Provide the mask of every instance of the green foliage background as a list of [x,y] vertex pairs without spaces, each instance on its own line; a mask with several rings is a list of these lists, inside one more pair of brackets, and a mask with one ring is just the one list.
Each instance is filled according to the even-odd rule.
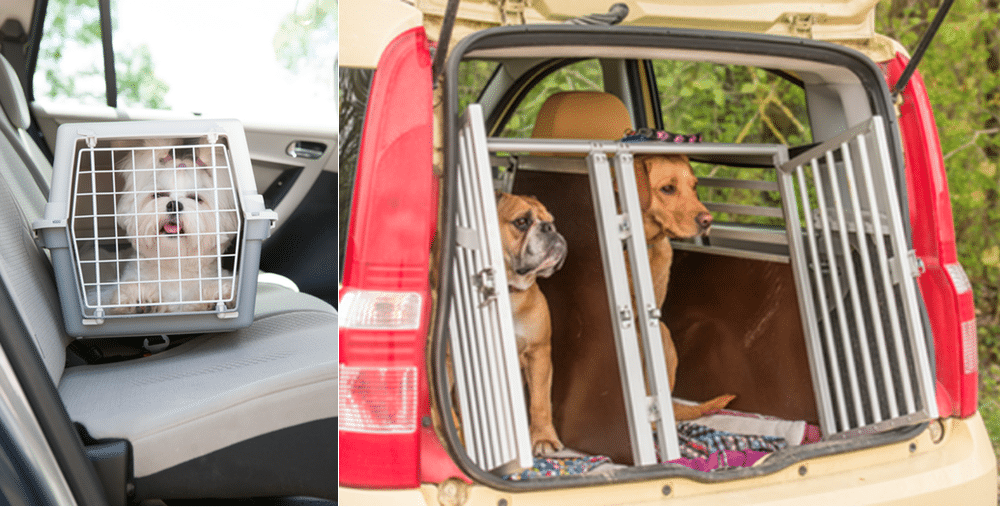
[[[97,105],[106,105],[99,11],[96,0],[57,0],[48,2],[44,28],[44,36],[40,44],[38,62],[34,80],[36,94],[51,99],[70,99],[78,103]],[[132,48],[115,48],[115,68],[120,106],[156,109],[168,109],[164,98],[169,89],[168,85],[155,74],[149,49],[145,44]],[[77,72],[67,72],[63,67],[64,58],[77,59]],[[112,26],[117,26],[116,11],[112,10]],[[81,57],[85,57],[87,64],[79,67]]]

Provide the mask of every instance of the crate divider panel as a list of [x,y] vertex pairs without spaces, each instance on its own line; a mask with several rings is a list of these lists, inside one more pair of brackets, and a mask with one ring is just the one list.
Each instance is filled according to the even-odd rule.
[[[595,212],[616,347],[625,400],[626,413],[635,466],[657,464],[656,449],[669,461],[680,457],[676,432],[658,432],[654,448],[654,422],[659,429],[675,429],[661,336],[657,322],[659,313],[654,303],[652,284],[649,277],[637,277],[635,308],[631,299],[623,243],[628,242],[630,253],[629,266],[633,274],[650,273],[645,239],[635,232],[642,232],[642,217],[634,180],[631,154],[616,153],[616,175],[619,179],[626,174],[632,177],[632,184],[620,180],[623,214],[617,214],[613,183],[607,155],[595,150],[587,156],[592,193],[596,201]],[[643,374],[642,357],[637,342],[637,328],[641,331],[641,339],[650,379],[648,396]]]

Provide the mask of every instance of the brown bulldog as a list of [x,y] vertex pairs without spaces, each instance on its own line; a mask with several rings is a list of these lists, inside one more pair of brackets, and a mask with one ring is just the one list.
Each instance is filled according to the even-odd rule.
[[567,242],[555,229],[552,216],[538,200],[532,197],[502,193],[498,195],[497,208],[520,365],[528,388],[530,433],[533,454],[545,455],[563,448],[552,423],[551,389],[552,385],[551,338],[551,322],[547,300],[536,283],[536,277],[549,277],[562,266],[567,254]]

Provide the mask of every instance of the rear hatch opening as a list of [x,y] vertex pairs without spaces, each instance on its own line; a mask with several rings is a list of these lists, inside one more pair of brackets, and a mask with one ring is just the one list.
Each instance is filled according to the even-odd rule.
[[[912,251],[894,112],[878,68],[863,56],[837,46],[785,38],[689,30],[552,26],[492,29],[464,39],[453,51],[445,77],[445,178],[440,274],[431,356],[434,400],[445,440],[454,460],[473,478],[502,489],[533,489],[671,476],[719,481],[767,474],[804,459],[901,441],[919,434],[938,415],[930,331],[915,280],[921,269]],[[458,108],[458,63],[467,59],[494,61],[506,68],[525,68],[542,58],[693,61],[776,70],[799,81],[806,94],[813,143],[800,146],[708,140],[693,144],[495,137],[497,109],[509,106],[484,92],[477,102]],[[555,425],[565,445],[588,456],[607,456],[614,465],[598,474],[511,481],[503,478],[534,465],[500,247],[494,196],[497,190],[535,196],[549,208],[575,259],[539,284],[552,309],[553,403]],[[681,458],[682,439],[678,439],[663,363],[649,359],[663,353],[656,319],[660,316],[671,332],[680,359],[673,397],[701,401],[729,392],[738,395],[731,407],[816,428],[821,439],[788,444],[751,467],[702,471],[663,461]],[[636,254],[645,252],[638,193],[631,176],[634,155],[687,154],[699,179],[699,196],[716,218],[707,238],[674,242],[673,270],[665,304],[651,313],[650,271]]]

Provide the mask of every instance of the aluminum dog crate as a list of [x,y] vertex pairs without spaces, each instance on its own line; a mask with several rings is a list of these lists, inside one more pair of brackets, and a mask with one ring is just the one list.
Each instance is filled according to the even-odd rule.
[[[473,265],[462,258],[499,242],[494,204],[482,190],[473,201],[469,180],[492,181],[492,167],[511,166],[493,184],[508,192],[513,171],[585,172],[590,179],[623,391],[635,465],[647,465],[679,457],[676,434],[653,429],[674,428],[674,421],[650,280],[646,251],[642,228],[632,164],[632,154],[681,153],[712,163],[751,163],[771,168],[769,180],[700,178],[700,186],[772,191],[780,194],[781,208],[705,202],[710,211],[784,220],[784,228],[713,225],[713,244],[674,243],[676,248],[792,264],[821,429],[826,439],[876,432],[938,417],[928,350],[929,331],[924,328],[915,283],[919,270],[906,236],[884,132],[883,120],[876,116],[790,160],[785,145],[628,143],[600,141],[485,138],[479,105],[469,106],[459,137],[459,193],[466,201],[458,208],[455,264],[451,267],[454,286],[449,335],[466,450],[475,463],[486,469],[518,462],[531,450],[519,444],[527,429],[511,328],[502,257],[479,254]],[[637,287],[634,308],[624,258],[627,254]],[[496,411],[512,410],[516,418],[499,422]],[[469,216],[478,216],[482,226],[470,225]],[[530,153],[562,154],[566,156],[535,156]]]
[[77,337],[124,336],[220,331],[247,327],[253,319],[261,242],[268,236],[276,214],[264,208],[263,199],[257,192],[242,125],[236,120],[196,120],[65,124],[58,131],[51,190],[43,218],[33,226],[51,253],[67,334]]

